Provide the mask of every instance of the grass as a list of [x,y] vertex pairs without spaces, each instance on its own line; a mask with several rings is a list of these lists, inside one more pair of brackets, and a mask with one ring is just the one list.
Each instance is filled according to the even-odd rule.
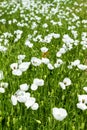
[[[13,37],[7,39],[9,40],[7,49],[6,53],[0,52],[0,70],[2,70],[4,74],[4,79],[1,81],[8,82],[9,85],[4,94],[0,93],[0,130],[86,130],[87,128],[86,117],[87,119],[87,110],[83,111],[77,108],[76,105],[78,101],[77,94],[85,94],[83,87],[87,85],[87,73],[78,69],[74,68],[70,70],[66,67],[73,61],[79,59],[82,64],[87,64],[86,60],[87,58],[87,49],[85,50],[82,49],[82,45],[80,44],[81,40],[81,36],[82,32],[87,32],[87,28],[83,26],[82,21],[83,19],[87,19],[87,13],[85,4],[87,3],[83,0],[77,0],[78,6],[75,6],[74,4],[75,0],[73,0],[64,4],[64,2],[60,2],[59,10],[63,11],[62,17],[65,16],[65,19],[61,18],[63,26],[53,25],[50,22],[50,20],[59,21],[58,12],[54,15],[49,11],[53,8],[49,6],[48,13],[40,14],[39,9],[43,7],[40,5],[31,10],[28,10],[24,8],[19,8],[14,14],[9,14],[11,10],[16,8],[17,4],[7,4],[7,6],[2,6],[0,1],[0,9],[4,14],[0,18],[1,19],[6,19],[6,23],[4,24],[0,22],[0,34],[1,36],[6,32],[13,34]],[[9,65],[17,61],[17,56],[20,54],[26,54],[24,61],[30,61],[33,56],[40,58],[43,56],[40,50],[41,47],[45,46],[49,48],[49,52],[47,56],[50,60],[53,65],[56,61],[57,57],[56,56],[57,51],[62,47],[63,43],[62,38],[64,34],[67,34],[74,39],[74,38],[70,30],[67,30],[68,26],[76,26],[76,21],[81,21],[80,26],[75,29],[78,33],[77,41],[79,39],[79,45],[74,47],[60,58],[64,61],[60,68],[56,68],[52,70],[49,70],[46,65],[42,64],[37,67],[30,65],[29,69],[25,72],[19,77],[12,75],[12,71]],[[28,90],[31,94],[31,95],[35,97],[39,105],[39,109],[36,111],[31,110],[30,108],[28,109],[22,103],[18,103],[16,106],[12,106],[11,97],[18,89],[20,84],[26,83],[30,85],[32,84],[34,78],[40,78],[44,79],[45,84],[36,91]],[[54,119],[52,115],[52,107],[62,107],[66,109],[69,115],[61,122]],[[43,43],[38,40],[36,42],[32,39],[37,36],[41,34],[43,38],[52,32],[61,34],[59,39],[53,38],[50,43]],[[72,85],[65,90],[61,89],[58,83],[64,79],[65,77],[69,77],[72,81]],[[8,21],[13,19],[13,18],[17,19],[17,22],[22,22],[23,19],[29,26],[19,27],[16,23],[12,24],[8,24]],[[32,36],[31,41],[33,44],[33,48],[29,48],[24,45],[25,41],[29,33]],[[23,32],[22,37],[17,41],[19,42],[14,43],[15,38],[14,33],[15,30],[22,30]],[[74,12],[78,17],[79,15],[79,20],[69,23],[69,18],[73,18],[72,13]],[[41,18],[40,22],[33,17],[32,11],[36,15]],[[30,29],[33,22],[37,22],[37,27],[34,29]],[[48,30],[42,27],[43,23],[48,23]],[[67,7],[73,11],[66,16]],[[24,15],[28,17],[28,21],[21,17],[20,14]],[[83,9],[80,12],[76,12],[75,8],[79,9],[79,8]],[[36,29],[38,31],[35,37],[33,34]],[[53,3],[55,9],[56,5],[57,7],[57,2]],[[84,4],[81,8],[79,5],[82,3]],[[45,18],[49,15],[49,19]],[[5,42],[0,43],[3,45]],[[47,3],[46,1],[41,3]],[[50,1],[49,3],[53,2]],[[22,10],[24,11],[23,14]]]

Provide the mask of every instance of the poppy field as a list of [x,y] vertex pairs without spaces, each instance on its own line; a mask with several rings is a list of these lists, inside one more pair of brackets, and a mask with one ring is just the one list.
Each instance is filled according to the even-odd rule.
[[0,130],[87,130],[87,2],[84,0],[46,0],[11,0],[3,1],[1,0],[0,3]]

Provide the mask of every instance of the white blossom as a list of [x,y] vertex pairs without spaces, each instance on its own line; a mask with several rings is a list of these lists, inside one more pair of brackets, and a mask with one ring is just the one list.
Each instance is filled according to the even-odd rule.
[[86,110],[87,109],[87,105],[86,107],[85,103],[79,102],[81,103],[77,103],[77,108],[81,109],[82,110]]
[[61,121],[66,118],[67,114],[68,115],[66,110],[63,108],[58,108],[54,107],[52,110],[53,117],[57,120]]
[[37,85],[33,83],[31,86],[31,90],[35,91],[36,89],[37,91],[38,87]]
[[33,82],[35,85],[39,86],[43,86],[44,84],[44,80],[42,79],[35,78]]
[[46,53],[48,50],[48,48],[46,47],[42,47],[41,50],[41,52]]
[[21,84],[20,87],[21,90],[23,91],[27,91],[29,88],[29,84],[28,86],[25,82],[25,84]]
[[54,66],[50,63],[47,64],[48,69],[53,70],[54,68]]
[[37,110],[39,106],[38,103],[34,103],[31,107],[32,110]]
[[35,66],[40,66],[42,62],[39,58],[33,57],[32,56],[31,61],[32,65]]

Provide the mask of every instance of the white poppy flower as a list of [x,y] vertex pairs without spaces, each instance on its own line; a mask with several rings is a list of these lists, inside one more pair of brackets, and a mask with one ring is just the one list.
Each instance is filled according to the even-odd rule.
[[63,82],[59,82],[59,84],[62,89],[66,89],[66,85],[67,86],[71,85],[71,80],[70,79],[66,77],[67,78],[64,78]]
[[50,63],[47,64],[48,69],[53,70],[54,68],[52,64]]
[[87,104],[87,95],[83,94],[84,95],[78,95],[78,101],[83,103]]
[[64,62],[60,59],[57,59],[56,63],[60,65]]
[[11,98],[12,103],[13,105],[17,105],[17,100],[16,96],[12,95]]
[[47,64],[51,63],[49,62],[51,61],[47,58],[42,58],[42,63]]
[[74,41],[68,34],[64,34],[63,37],[62,41],[65,43],[70,44],[74,42]]
[[57,68],[61,66],[62,63],[63,65],[63,61],[61,59],[57,59],[56,63],[54,65],[55,68]]
[[62,55],[62,54],[59,50],[56,54],[57,57],[61,57]]
[[0,80],[2,80],[4,78],[3,71],[0,70]]
[[5,93],[5,88],[1,88],[0,86],[0,93]]
[[87,109],[87,105],[86,107],[85,103],[79,102],[81,103],[77,103],[77,108],[81,109],[82,110],[86,110]]
[[71,84],[71,80],[70,79],[66,77],[67,78],[64,78],[63,82],[65,85],[66,86],[72,85]]
[[48,50],[48,48],[46,47],[42,47],[41,50],[41,52],[46,53]]
[[25,84],[21,84],[20,87],[21,90],[23,91],[27,91],[29,87],[26,83]]
[[38,103],[34,103],[31,107],[32,110],[37,110],[39,106]]
[[22,71],[20,69],[16,69],[12,71],[13,76],[14,75],[21,76],[22,75]]
[[44,84],[44,80],[42,79],[35,78],[33,82],[35,84],[38,86],[43,86]]
[[80,64],[80,60],[76,60],[73,62],[71,62],[71,65],[74,66],[78,66]]
[[36,66],[40,66],[40,65],[42,62],[39,58],[33,57],[32,56],[31,61],[32,65]]
[[19,69],[23,72],[27,70],[29,68],[30,62],[23,62],[19,65]]
[[25,105],[28,109],[30,107],[35,103],[36,99],[32,97],[30,97],[25,103]]
[[12,70],[16,70],[18,67],[18,63],[12,63],[10,66],[10,67]]
[[67,50],[66,46],[65,46],[61,48],[60,48],[59,52],[62,54],[65,54]]
[[37,85],[33,83],[31,86],[31,90],[35,91],[36,89],[37,91],[38,87]]
[[52,113],[54,118],[57,120],[61,121],[66,118],[67,114],[67,111],[65,109],[61,108],[56,108],[56,107],[52,109]]
[[77,67],[81,70],[86,70],[87,68],[87,66],[82,64],[79,64]]

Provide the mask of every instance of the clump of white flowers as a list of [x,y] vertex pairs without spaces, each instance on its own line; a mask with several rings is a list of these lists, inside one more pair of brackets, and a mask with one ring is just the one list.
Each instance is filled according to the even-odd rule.
[[16,30],[15,32],[14,30],[14,34],[16,35],[16,39],[15,37],[14,42],[19,42],[17,41],[21,38],[23,31],[19,30]]
[[[78,102],[80,103],[77,103],[77,108],[81,109],[82,110],[86,110],[87,108],[87,94],[81,94],[83,95],[78,95]],[[85,87],[87,86],[83,87],[83,89],[86,93],[87,91],[87,87]]]
[[10,67],[12,70],[12,74],[18,76],[22,75],[22,73],[26,71],[29,67],[30,66],[30,62],[25,62],[21,61],[25,58],[25,55],[18,55],[18,63],[12,63],[10,66]]
[[81,70],[86,70],[87,69],[87,65],[85,65],[81,64],[79,59],[76,60],[72,62],[71,63],[68,67],[69,69],[73,69],[71,68],[76,67]]
[[44,85],[44,81],[45,80],[36,78],[33,80],[33,84],[31,84],[31,90],[35,91],[36,90],[37,90],[39,86],[43,86]]
[[25,41],[25,45],[29,47],[30,48],[34,47],[33,46],[33,45],[28,39]]
[[60,38],[60,34],[52,33],[48,34],[48,35],[44,37],[45,38],[40,41],[44,43],[45,42],[46,43],[50,43],[53,37],[54,38]]
[[64,108],[60,108],[54,107],[52,110],[52,114],[55,119],[61,121],[66,118],[67,114],[68,115],[66,110]]
[[64,54],[68,51],[72,49],[73,47],[74,40],[67,34],[64,34],[62,40],[64,43],[63,45],[56,54],[57,57],[61,57],[62,55],[63,54]]
[[64,90],[67,88],[65,87],[71,85],[71,82],[70,78],[67,77],[63,79],[65,80],[61,81],[63,82],[59,82],[60,87]]
[[54,65],[55,68],[59,68],[63,63],[64,62],[60,59],[57,59],[56,63]]
[[18,102],[23,103],[24,103],[28,110],[29,107],[30,108],[33,110],[37,110],[39,106],[37,102],[36,104],[36,99],[33,97],[31,97],[29,92],[26,91],[29,89],[29,84],[28,86],[25,82],[25,84],[21,84],[20,87],[21,88],[17,90],[14,95],[11,96],[11,101],[14,106],[17,105]]
[[81,35],[82,39],[82,40],[80,44],[82,45],[82,49],[84,50],[87,49],[87,32],[82,32],[82,37]]
[[5,52],[7,49],[5,46],[0,45],[0,52]]
[[41,59],[40,59],[36,57],[32,57],[31,60],[31,64],[34,66],[40,66],[42,62]]

